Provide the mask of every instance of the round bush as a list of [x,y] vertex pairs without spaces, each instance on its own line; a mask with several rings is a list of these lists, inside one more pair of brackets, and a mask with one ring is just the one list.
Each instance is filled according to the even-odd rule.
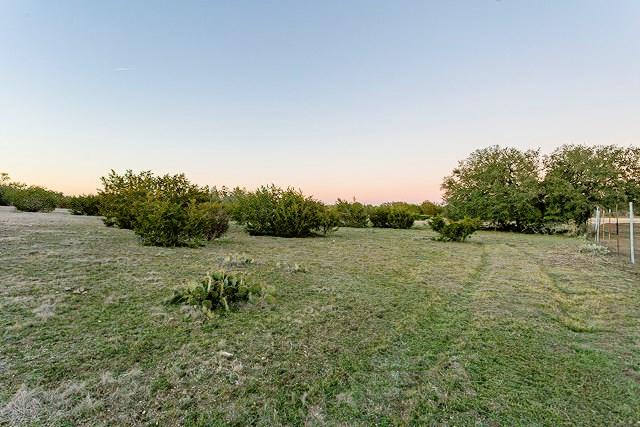
[[445,241],[452,241],[463,242],[476,231],[479,230],[482,225],[480,220],[467,217],[458,221],[447,221],[440,216],[435,216],[430,222],[431,228],[439,234],[438,240]]
[[195,244],[189,237],[188,230],[188,217],[187,210],[177,203],[165,200],[153,199],[149,198],[145,203],[138,203],[133,229],[136,234],[140,236],[143,244],[147,245],[172,247],[177,246],[187,246]]
[[255,192],[246,192],[238,194],[234,204],[234,216],[239,223],[244,225],[247,231],[252,235],[268,235],[284,237],[306,237],[318,232],[324,232],[327,228],[324,223],[327,219],[326,207],[322,203],[304,195],[299,191],[289,188],[285,190],[272,185],[258,188]]
[[69,197],[67,202],[72,214],[77,215],[81,215],[96,216],[100,215],[101,199],[98,195],[81,195],[79,196],[75,196]]
[[321,230],[324,235],[337,230],[341,224],[340,216],[337,210],[333,207],[327,207],[325,206],[322,213],[321,224]]
[[11,205],[12,205],[21,211],[30,212],[49,212],[55,209],[59,200],[59,194],[41,187],[36,186],[24,187],[26,188],[7,187],[6,196]]
[[221,203],[217,202],[206,202],[201,204],[192,203],[189,208],[188,212],[189,234],[193,236],[201,236],[208,241],[219,237],[228,231],[229,225],[229,218]]
[[228,230],[228,218],[221,205],[214,203],[206,203],[198,204],[194,201],[185,207],[174,201],[149,198],[143,203],[138,204],[137,213],[134,224],[134,232],[141,237],[143,243],[147,245],[171,247],[182,246],[198,246],[204,241],[218,237]]
[[363,228],[368,226],[369,218],[365,206],[357,201],[349,202],[339,199],[338,200],[335,207],[339,216],[340,222],[341,225],[347,227]]
[[405,206],[401,205],[388,205],[384,204],[373,208],[370,213],[369,217],[374,227],[383,228],[407,229],[412,227],[415,219],[416,215]]
[[156,176],[150,171],[144,171],[137,174],[128,169],[122,176],[112,170],[107,176],[101,178],[104,187],[98,192],[101,199],[100,212],[104,217],[105,224],[127,229],[134,229],[139,206],[145,204],[149,198],[157,199],[179,204],[186,208],[190,201],[204,202],[209,201],[211,195],[208,187],[200,187],[190,182],[184,174]]

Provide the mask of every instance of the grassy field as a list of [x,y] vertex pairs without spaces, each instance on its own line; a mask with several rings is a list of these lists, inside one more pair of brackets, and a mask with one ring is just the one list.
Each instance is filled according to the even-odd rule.
[[[577,425],[637,425],[640,421],[640,273],[616,257],[594,256],[578,251],[585,241],[570,238],[483,232],[463,244],[434,242],[430,230],[342,229],[327,238],[289,239],[249,236],[235,226],[226,237],[201,249],[141,247],[132,232],[104,227],[98,218],[72,216],[65,213],[27,214],[0,207],[0,422],[9,425],[365,425],[448,425],[452,426]],[[242,269],[253,278],[275,287],[274,302],[244,306],[240,311],[205,322],[179,307],[163,304],[175,286],[225,266],[225,256],[242,252],[256,261]]]

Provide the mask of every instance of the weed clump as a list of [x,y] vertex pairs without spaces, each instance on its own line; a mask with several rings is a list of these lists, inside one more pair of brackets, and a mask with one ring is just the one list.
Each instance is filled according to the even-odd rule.
[[580,253],[583,253],[595,256],[602,256],[610,254],[609,248],[599,245],[595,243],[589,243],[584,245],[579,249]]
[[244,267],[251,265],[255,263],[255,259],[250,257],[246,253],[237,254],[239,253],[234,253],[224,257],[222,263],[224,266],[235,267],[239,268]]
[[289,273],[306,273],[309,271],[307,267],[303,264],[295,263],[292,265],[286,262],[278,262],[277,261],[276,266],[277,269],[281,269]]
[[266,289],[263,285],[246,280],[244,276],[218,271],[219,272],[208,273],[202,280],[189,283],[186,287],[174,290],[174,294],[168,302],[171,304],[180,304],[193,306],[200,309],[207,317],[213,317],[217,311],[228,312],[233,308],[244,302],[255,302],[258,298],[263,297],[266,293]]

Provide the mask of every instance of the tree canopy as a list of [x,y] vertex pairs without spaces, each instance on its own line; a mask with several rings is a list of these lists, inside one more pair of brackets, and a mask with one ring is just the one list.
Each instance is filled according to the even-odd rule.
[[580,145],[564,145],[545,158],[545,167],[546,173],[543,184],[547,209],[547,218],[565,221],[573,219],[578,223],[584,223],[591,215],[594,208],[599,205],[611,208],[630,201],[640,200],[640,149],[636,147],[599,146],[591,147]]
[[498,228],[525,231],[536,231],[547,221],[573,221],[577,224],[584,224],[597,205],[613,208],[618,204],[640,199],[640,147],[566,145],[543,157],[538,150],[523,151],[516,148],[493,146],[477,150],[459,164],[443,181],[442,186],[448,215],[453,218],[461,218],[465,216],[478,217]]
[[522,230],[542,222],[543,210],[541,205],[540,168],[541,164],[539,151],[521,151],[515,148],[502,148],[498,146],[491,146],[474,152],[454,169],[451,175],[445,178],[442,186],[448,214],[451,218],[461,218],[465,216],[481,218],[502,229],[512,228]]

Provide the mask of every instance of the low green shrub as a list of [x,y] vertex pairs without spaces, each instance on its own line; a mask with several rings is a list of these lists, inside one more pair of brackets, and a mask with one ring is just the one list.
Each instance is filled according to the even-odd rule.
[[328,213],[324,204],[310,197],[305,196],[301,191],[290,188],[284,189],[272,185],[259,187],[255,192],[238,192],[235,196],[233,212],[234,219],[244,226],[250,235],[268,235],[284,237],[304,237],[334,229],[333,220],[333,214]]
[[188,222],[189,234],[196,236],[200,235],[205,239],[209,241],[219,237],[228,231],[229,227],[229,219],[228,215],[220,202],[205,202],[203,203],[190,203],[188,211]]
[[388,222],[391,228],[408,229],[412,227],[416,218],[416,214],[407,209],[400,206],[392,206],[389,211]]
[[67,201],[69,209],[73,215],[79,215],[96,216],[100,215],[101,200],[100,196],[94,195],[82,195],[78,196],[73,196],[69,197]]
[[387,203],[387,205],[396,207],[400,207],[403,208],[411,213],[415,216],[422,214],[420,205],[410,203],[406,202],[389,202],[391,203]]
[[202,280],[189,283],[186,287],[174,290],[174,295],[170,298],[169,303],[174,304],[181,304],[193,306],[201,309],[203,313],[209,317],[213,317],[216,311],[229,311],[233,308],[244,302],[253,302],[258,298],[264,296],[265,292],[265,287],[260,284],[247,281],[244,276],[220,271],[218,272],[208,273]]
[[101,199],[100,213],[105,217],[105,224],[117,226],[126,229],[134,229],[138,211],[148,200],[161,200],[180,205],[186,208],[191,201],[202,202],[210,201],[212,196],[208,187],[200,187],[190,182],[184,174],[156,176],[151,171],[144,171],[137,174],[128,169],[122,176],[112,170],[107,176],[101,178],[104,187],[98,192]]
[[147,245],[174,247],[179,246],[197,246],[208,240],[219,237],[227,231],[229,226],[229,219],[221,201],[221,192],[213,188],[201,187],[190,182],[183,174],[156,176],[148,170],[137,174],[129,170],[122,176],[112,170],[107,177],[102,177],[103,187],[99,192],[100,212],[104,217],[104,224],[132,230],[140,237],[142,242]]
[[427,200],[425,200],[420,206],[420,212],[423,216],[428,218],[436,216],[441,215],[444,209],[442,205],[437,204]]
[[13,185],[11,186],[6,186],[3,192],[9,203],[21,211],[30,212],[49,212],[54,210],[58,204],[61,194],[46,189],[38,186],[23,186]]
[[150,171],[144,171],[138,174],[134,174],[131,170],[127,170],[124,175],[120,175],[111,169],[110,174],[105,177],[101,177],[103,187],[99,192],[102,202],[100,212],[104,218],[105,225],[114,226],[125,229],[133,229],[137,213],[138,205],[144,202],[154,187],[153,183],[154,177]]
[[446,221],[442,216],[437,216],[432,218],[430,222],[431,228],[439,234],[437,240],[463,242],[476,231],[480,229],[483,223],[478,219],[465,217],[467,218],[456,221]]
[[341,224],[340,217],[338,211],[334,207],[328,206],[323,206],[323,211],[321,214],[321,218],[320,231],[325,235],[329,233],[337,231]]
[[237,187],[232,190],[230,190],[225,187],[218,189],[214,187],[212,190],[212,192],[220,202],[223,206],[225,210],[232,219],[238,221],[241,216],[239,209],[239,200],[247,194],[247,190],[243,188]]
[[373,208],[372,208],[369,214],[369,217],[374,227],[383,228],[407,229],[412,227],[416,217],[415,213],[405,206],[398,204],[384,204]]
[[10,205],[6,192],[10,186],[11,180],[8,174],[4,172],[0,172],[0,206],[6,206]]
[[67,196],[62,193],[58,192],[56,193],[57,197],[57,201],[56,206],[58,208],[69,209],[71,208],[70,204],[71,198],[74,196]]
[[194,200],[185,208],[180,202],[159,199],[149,196],[145,202],[138,204],[134,225],[134,231],[141,239],[144,245],[148,245],[169,247],[186,246],[199,246],[206,240],[211,240],[224,234],[228,229],[228,218],[221,205],[217,203],[208,203],[197,204]]
[[370,207],[368,215],[373,227],[380,228],[388,228],[388,207],[380,205],[382,206],[374,206]]
[[15,206],[18,210],[30,212],[49,212],[53,210],[57,207],[64,207],[67,198],[60,192],[55,192],[39,186],[27,186],[26,184],[12,181],[8,174],[0,171],[0,206]]
[[360,228],[367,227],[369,223],[369,219],[366,208],[363,204],[358,202],[354,199],[352,203],[344,200],[338,199],[335,208],[337,210],[339,217],[341,226]]
[[8,196],[8,192],[10,189],[8,185],[0,185],[0,206],[9,206],[10,202]]
[[192,238],[187,230],[189,225],[187,210],[181,204],[166,200],[155,199],[150,197],[143,203],[138,203],[137,209],[133,214],[133,230],[141,239],[143,244],[147,245],[173,247],[178,246],[195,246],[199,244],[197,238],[201,236],[195,236],[196,238]]

